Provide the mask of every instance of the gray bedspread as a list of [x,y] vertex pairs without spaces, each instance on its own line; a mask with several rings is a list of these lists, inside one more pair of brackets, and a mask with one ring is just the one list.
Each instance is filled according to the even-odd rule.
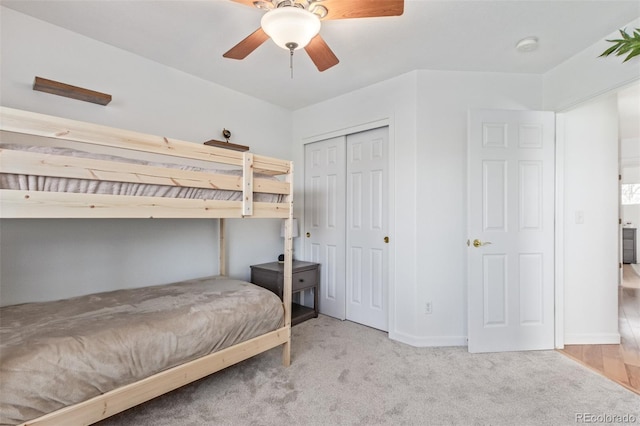
[[[103,181],[88,179],[67,178],[20,174],[0,173],[0,189],[7,189],[37,191],[82,193],[87,194],[97,194],[164,197],[232,201],[242,201],[242,191],[237,191],[173,186],[123,182]],[[205,169],[200,167],[143,161],[102,154],[89,153],[84,151],[67,148],[32,146],[2,143],[0,149],[16,150],[46,154],[113,161],[192,171],[205,172],[220,174],[241,175],[241,170],[225,170]],[[284,198],[281,194],[254,193],[253,201],[280,203]],[[270,179],[277,179],[270,176],[256,173],[255,177]]]
[[249,283],[220,277],[209,277],[168,285],[113,291],[58,301],[15,305],[0,308],[0,424],[16,424],[82,401],[183,363],[277,329],[283,325],[283,308],[280,299],[269,291]]

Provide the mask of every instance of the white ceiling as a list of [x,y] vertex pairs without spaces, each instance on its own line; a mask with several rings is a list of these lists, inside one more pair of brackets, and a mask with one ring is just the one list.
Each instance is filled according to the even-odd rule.
[[[294,57],[294,79],[290,78],[288,52],[268,41],[242,61],[222,58],[222,54],[258,27],[263,11],[226,0],[42,0],[0,0],[2,5],[191,74],[289,109],[296,109],[417,69],[505,72],[542,74],[640,16],[640,1],[588,0],[523,1],[519,0],[484,0],[464,1],[406,0],[404,16],[396,17],[324,21],[320,33],[341,61],[338,65],[322,73],[318,72],[304,51],[297,51]],[[515,51],[517,41],[528,36],[537,36],[540,41],[539,50],[525,54]]]

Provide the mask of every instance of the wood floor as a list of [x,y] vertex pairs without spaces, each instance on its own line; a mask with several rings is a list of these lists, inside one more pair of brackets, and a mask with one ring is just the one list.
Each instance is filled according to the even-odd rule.
[[[597,371],[640,395],[640,289],[619,287],[619,329],[621,336],[621,345],[567,345],[560,352],[581,363]],[[640,278],[629,265],[624,265],[623,276],[625,280],[640,280]]]

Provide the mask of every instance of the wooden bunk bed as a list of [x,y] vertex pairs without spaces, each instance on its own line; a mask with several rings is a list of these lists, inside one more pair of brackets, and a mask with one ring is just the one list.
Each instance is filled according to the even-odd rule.
[[[90,157],[61,155],[61,151],[26,150],[4,145],[0,146],[0,176],[22,179],[29,175],[37,180],[59,178],[75,183],[88,181],[98,185],[111,182],[164,188],[163,195],[113,195],[109,193],[89,193],[7,188],[6,182],[0,190],[0,218],[217,218],[220,224],[220,274],[225,275],[226,260],[224,220],[231,218],[285,218],[285,274],[280,326],[260,335],[106,392],[22,423],[30,425],[71,424],[88,424],[96,422],[265,351],[283,345],[283,365],[288,366],[290,362],[291,285],[292,265],[292,163],[288,161],[144,134],[8,108],[0,106],[0,143],[11,142],[16,136],[45,138],[46,144],[91,153]],[[239,170],[237,174],[211,171],[206,167],[197,169],[165,167],[172,159],[218,165]],[[231,201],[211,199],[209,195],[201,195],[197,190],[212,190],[238,194]],[[182,188],[195,188],[196,198],[173,198],[165,193]],[[279,196],[275,201],[255,201],[264,193]],[[159,157],[163,162],[140,162],[141,157]]]

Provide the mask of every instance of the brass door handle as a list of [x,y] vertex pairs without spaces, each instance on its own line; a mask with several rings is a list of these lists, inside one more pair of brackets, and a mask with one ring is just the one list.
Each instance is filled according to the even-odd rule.
[[387,243],[389,243],[389,237],[387,236],[384,237],[384,242]]
[[473,244],[473,246],[477,248],[478,247],[491,244],[493,243],[489,242],[483,242],[477,239],[474,239]]
[[310,232],[307,232],[306,235],[307,238],[310,238],[311,235]]

